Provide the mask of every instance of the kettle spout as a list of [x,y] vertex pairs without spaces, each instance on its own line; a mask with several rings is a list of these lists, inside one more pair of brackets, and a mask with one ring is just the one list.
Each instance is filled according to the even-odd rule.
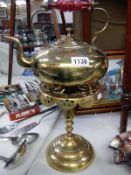
[[24,54],[22,45],[19,39],[15,37],[11,36],[4,36],[6,35],[2,36],[7,39],[7,40],[15,43],[16,44],[17,52],[17,61],[20,65],[24,67],[28,67],[28,68],[32,66],[33,58],[27,59],[29,58],[26,58]]

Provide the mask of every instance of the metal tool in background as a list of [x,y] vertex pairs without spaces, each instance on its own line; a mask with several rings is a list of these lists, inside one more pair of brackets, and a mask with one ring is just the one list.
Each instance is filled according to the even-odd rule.
[[[59,106],[55,105],[51,107],[50,107],[39,113],[39,114],[46,113],[48,114],[46,114],[41,117],[40,121],[36,122],[33,122],[26,126],[23,127],[25,128],[21,128],[17,130],[14,132],[13,131],[14,135],[14,136],[18,135],[18,133],[22,133],[27,132],[31,129],[39,124],[43,119],[47,117],[48,120],[48,117],[46,116],[52,113],[57,109],[59,108],[57,107]],[[30,118],[31,118],[30,116],[29,118],[25,118],[14,122],[11,122],[6,125],[5,126],[0,128],[0,135],[5,134],[6,134],[12,131],[17,127],[19,123]],[[50,112],[48,113],[46,112]],[[16,133],[17,131],[17,134]]]
[[[4,161],[5,163],[4,169],[5,168],[11,168],[15,165],[16,161],[18,161],[21,157],[25,155],[27,146],[27,144],[29,144],[33,142],[38,138],[39,134],[37,133],[26,133],[22,135],[22,139],[17,138],[18,139],[17,141],[16,139],[15,141],[16,137],[14,137],[14,138],[15,143],[18,143],[15,145],[18,145],[18,147],[16,151],[9,157],[0,156],[0,160]],[[42,117],[38,122],[39,125],[43,119]],[[61,109],[58,115],[58,117],[61,115],[62,111]],[[19,133],[17,137],[21,136],[20,135],[20,132],[17,133]],[[12,138],[10,137],[12,140],[13,142],[13,136]],[[28,127],[26,129],[26,127],[27,125],[25,126],[26,130]],[[31,126],[35,126],[37,125],[33,125]],[[31,130],[31,127],[29,127],[30,128]],[[22,131],[23,133],[23,130]],[[25,130],[24,131],[25,133]]]
[[121,134],[115,136],[112,140],[109,145],[110,148],[114,149],[114,161],[116,164],[125,163],[131,167],[131,131],[127,131],[129,132],[125,132]]
[[4,168],[11,167],[14,163],[15,165],[16,160],[17,162],[19,158],[23,156],[24,156],[24,155],[26,151],[26,141],[24,138],[19,145],[16,151],[9,157],[0,156],[0,160],[4,161],[5,163]]
[[0,137],[0,141],[2,142],[7,141],[12,141],[10,142],[14,145],[19,145],[23,139],[25,139],[27,144],[29,144],[33,143],[37,138],[38,140],[39,134],[35,132],[28,132],[30,133],[26,133],[13,137],[15,136],[6,136]]

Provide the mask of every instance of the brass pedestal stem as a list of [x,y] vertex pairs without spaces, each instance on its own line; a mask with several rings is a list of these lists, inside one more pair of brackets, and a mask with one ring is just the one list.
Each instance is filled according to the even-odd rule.
[[66,136],[67,134],[67,137],[72,137],[73,133],[72,134],[73,129],[73,125],[74,121],[73,123],[74,111],[72,110],[65,110],[64,112],[66,124],[66,128],[65,128],[67,132]]

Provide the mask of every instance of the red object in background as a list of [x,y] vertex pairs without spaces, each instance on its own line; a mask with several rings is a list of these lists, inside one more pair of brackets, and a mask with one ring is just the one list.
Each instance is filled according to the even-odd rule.
[[60,10],[61,11],[75,11],[89,8],[90,7],[93,5],[93,1],[91,0],[87,0],[83,1],[79,0],[57,0],[59,1],[55,2],[48,3],[49,8],[55,8]]
[[10,120],[14,121],[12,120],[17,120],[25,118],[28,118],[32,116],[40,113],[41,112],[40,109],[39,105],[35,105],[35,106],[28,109],[23,110],[15,112],[9,112],[9,113]]

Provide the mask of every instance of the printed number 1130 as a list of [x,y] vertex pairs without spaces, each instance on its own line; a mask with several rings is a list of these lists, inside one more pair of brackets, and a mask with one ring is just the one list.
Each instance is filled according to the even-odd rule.
[[71,57],[71,63],[75,66],[89,66],[89,61],[88,57]]

